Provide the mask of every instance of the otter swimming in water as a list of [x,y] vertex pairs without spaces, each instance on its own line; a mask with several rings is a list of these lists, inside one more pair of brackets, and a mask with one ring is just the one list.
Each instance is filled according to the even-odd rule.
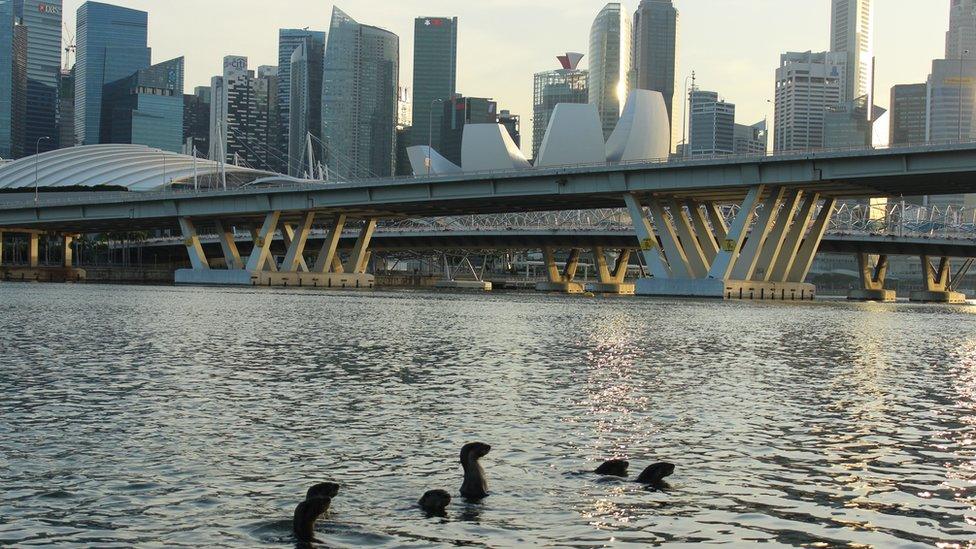
[[628,473],[629,462],[621,459],[613,459],[606,461],[597,468],[594,472],[595,474],[620,477],[626,477]]
[[306,496],[306,500],[323,497],[334,498],[338,493],[340,485],[333,482],[323,482],[314,485],[308,489]]
[[635,482],[643,484],[656,485],[661,483],[665,477],[669,476],[675,471],[675,465],[667,462],[659,462],[651,465],[644,469],[638,477]]
[[450,504],[452,498],[449,493],[444,490],[438,489],[425,492],[418,502],[419,507],[430,515],[444,515],[446,507]]
[[464,444],[460,452],[460,462],[464,471],[464,478],[460,492],[464,498],[472,500],[479,500],[488,496],[488,486],[484,475],[484,471],[478,461],[482,457],[488,454],[491,449],[489,445],[479,442]]
[[316,520],[327,511],[331,503],[331,497],[313,497],[298,504],[295,510],[293,520],[293,531],[294,535],[298,541],[307,542],[314,541],[314,528]]

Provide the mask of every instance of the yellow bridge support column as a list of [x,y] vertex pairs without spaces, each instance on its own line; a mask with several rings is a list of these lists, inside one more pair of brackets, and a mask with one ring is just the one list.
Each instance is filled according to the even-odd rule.
[[966,295],[952,290],[951,265],[949,257],[940,257],[938,269],[933,266],[931,256],[921,256],[922,268],[922,275],[925,289],[920,291],[914,291],[910,293],[910,300],[915,302],[938,303],[966,303]]
[[584,283],[575,281],[581,254],[581,250],[577,248],[571,250],[564,268],[561,272],[555,260],[555,249],[546,246],[543,252],[548,282],[541,282],[536,285],[536,291],[576,294],[585,292]]
[[191,265],[193,270],[209,270],[210,266],[203,249],[193,221],[187,217],[179,217],[179,223],[184,240],[184,244],[187,250]]
[[346,220],[346,216],[342,214],[338,214],[329,227],[329,231],[320,250],[316,261],[312,269],[313,273],[344,272],[341,270],[334,270],[333,267],[337,265],[341,268],[341,261],[338,260],[337,254],[338,244],[344,228]]
[[874,266],[871,265],[869,254],[859,252],[857,256],[859,267],[859,277],[861,285],[860,289],[851,290],[848,294],[848,299],[855,301],[867,301],[894,302],[896,298],[896,291],[884,289],[885,280],[889,264],[887,255],[879,255]]
[[601,247],[594,247],[593,252],[594,262],[596,267],[597,281],[586,285],[586,290],[595,293],[631,295],[635,292],[635,285],[625,283],[629,263],[632,251],[628,249],[620,250],[613,270],[610,269],[605,250]]

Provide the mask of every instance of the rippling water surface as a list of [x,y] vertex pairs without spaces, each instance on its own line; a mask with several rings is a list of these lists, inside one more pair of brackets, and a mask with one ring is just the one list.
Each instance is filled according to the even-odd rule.
[[[333,293],[314,291],[0,284],[0,545],[251,547],[292,545],[289,516],[309,484],[330,478],[344,485],[329,517],[318,524],[318,537],[329,546],[577,546],[771,542],[779,545],[970,546],[976,539],[976,307],[820,303],[795,305],[540,296],[535,294]],[[481,504],[452,503],[446,519],[427,519],[412,505],[426,489],[460,487],[459,446],[477,439],[493,445],[484,461],[493,494]],[[630,482],[603,482],[578,472],[614,455],[629,458],[633,475],[652,461],[668,460],[678,464],[667,491],[649,492]]]

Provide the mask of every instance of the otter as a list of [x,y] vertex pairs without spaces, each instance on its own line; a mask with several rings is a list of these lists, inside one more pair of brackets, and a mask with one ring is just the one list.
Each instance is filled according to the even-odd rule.
[[460,491],[461,495],[465,498],[471,500],[481,500],[489,495],[487,491],[488,487],[487,482],[484,476],[484,471],[478,461],[482,457],[488,454],[491,448],[488,444],[477,442],[464,445],[460,452],[460,462],[464,471],[464,479]]
[[308,489],[306,496],[306,500],[323,497],[332,498],[337,496],[339,489],[339,484],[332,482],[323,482],[314,485]]
[[606,461],[597,468],[594,472],[595,474],[620,477],[626,477],[628,473],[629,462],[621,459],[613,459]]
[[444,516],[446,507],[450,504],[452,498],[449,493],[444,490],[438,489],[425,492],[418,502],[419,507],[425,511],[429,516]]
[[327,511],[331,503],[331,497],[313,497],[298,504],[295,510],[293,520],[293,533],[297,540],[301,542],[311,542],[315,540],[314,533],[314,528],[316,520]]
[[667,462],[659,462],[651,465],[644,469],[638,477],[635,482],[643,484],[653,485],[657,485],[661,484],[664,478],[671,475],[675,469],[675,465]]

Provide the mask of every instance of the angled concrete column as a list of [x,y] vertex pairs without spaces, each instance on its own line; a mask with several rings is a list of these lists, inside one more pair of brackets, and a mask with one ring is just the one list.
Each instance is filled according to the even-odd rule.
[[[278,266],[272,254],[268,253],[265,262],[264,266],[259,269],[264,270],[271,272],[278,272]],[[260,234],[260,228],[255,228],[251,227],[250,232],[252,239],[252,243],[256,243],[260,240],[262,241]],[[270,236],[271,242],[273,242],[274,236],[273,230]],[[252,244],[252,255],[256,248],[256,244]]]
[[609,267],[605,251],[602,247],[594,247],[593,252],[594,262],[596,266],[597,281],[586,284],[585,288],[588,292],[609,294],[632,295],[635,290],[635,285],[625,283],[631,253],[629,249],[621,250],[612,271]]
[[759,215],[733,267],[731,278],[737,280],[750,280],[753,276],[760,253],[779,211],[781,203],[787,190],[781,187],[771,187],[769,195],[764,203],[762,211]]
[[821,210],[797,253],[796,258],[790,272],[787,282],[802,283],[806,279],[827,228],[836,203],[836,198],[825,198]]
[[347,261],[346,268],[346,272],[358,274],[365,272],[367,255],[369,243],[377,223],[376,219],[368,219],[362,229],[351,254]]
[[[709,267],[713,261],[719,250],[718,242],[713,231],[709,226],[706,214],[698,202],[692,200],[688,200],[684,203],[688,209],[694,228],[694,230],[698,237],[698,241],[704,254],[706,263]],[[724,240],[725,234],[724,219],[722,222],[723,228],[722,240]]]
[[633,194],[626,194],[622,196],[626,204],[639,241],[641,252],[645,259],[645,263],[653,277],[665,279],[671,277],[671,270],[665,261],[656,236],[651,224],[646,215],[641,204]]
[[304,251],[311,229],[315,216],[315,212],[308,211],[304,214],[301,221],[296,230],[292,230],[290,226],[286,224],[283,229],[283,236],[287,249],[281,270],[288,272],[297,272],[300,268],[302,272],[308,272],[309,270],[304,258]]
[[235,237],[233,232],[225,227],[221,221],[218,220],[214,222],[218,238],[228,270],[234,270],[243,269],[244,265],[236,243]]
[[739,254],[746,236],[747,229],[752,220],[758,202],[764,190],[763,184],[750,188],[733,223],[721,245],[721,250],[717,255],[708,274],[708,278],[722,280],[729,279],[735,261]]
[[[681,246],[687,259],[692,277],[697,278],[702,278],[706,276],[709,268],[709,263],[701,246],[699,237],[695,235],[691,222],[682,205],[677,200],[669,200],[667,204],[671,213]],[[711,238],[709,234],[705,237]]]
[[253,248],[245,267],[246,271],[262,271],[269,261],[271,253],[271,247],[274,235],[280,216],[280,211],[272,211],[267,214],[261,227],[257,232],[254,239]]
[[341,261],[337,261],[337,248],[347,217],[343,214],[338,214],[329,227],[329,231],[324,241],[312,270],[314,273],[325,273],[329,272],[331,267],[337,263],[341,266]]
[[718,245],[721,250],[721,245],[727,238],[729,228],[721,211],[720,205],[713,202],[707,202],[705,205],[706,212],[711,223],[714,234]]
[[337,253],[332,257],[331,266],[331,272],[340,274],[345,273],[345,267]]
[[869,254],[859,252],[857,256],[859,268],[861,288],[849,292],[847,299],[857,301],[869,301],[892,302],[896,300],[896,291],[884,289],[885,280],[888,267],[888,255],[879,255],[875,265],[871,266]]
[[184,244],[187,250],[191,265],[193,270],[207,270],[210,268],[194,224],[190,218],[186,217],[180,217],[179,222],[184,240]]
[[673,278],[696,278],[683,247],[679,241],[676,231],[671,221],[664,211],[659,199],[653,198],[647,203],[654,220],[654,224],[660,237],[665,256]]
[[945,303],[963,303],[967,300],[965,294],[953,291],[951,285],[951,265],[949,257],[940,257],[938,269],[933,266],[930,256],[921,256],[923,281],[926,290],[910,292],[910,300],[918,302]]
[[548,247],[544,247],[543,252],[548,282],[541,282],[536,285],[536,291],[577,294],[584,292],[584,284],[575,280],[581,253],[581,249],[572,249],[563,270],[561,272],[555,260],[555,249]]
[[767,275],[766,280],[772,282],[786,282],[789,276],[791,267],[794,263],[816,206],[819,200],[819,193],[804,193],[802,205],[784,239],[782,248],[772,268]]
[[798,190],[793,190],[788,192],[777,215],[774,226],[766,240],[761,252],[753,274],[752,279],[759,281],[769,281],[775,264],[783,248],[787,233],[790,228],[801,198],[802,192]]
[[72,244],[74,240],[74,235],[62,235],[62,266],[66,268],[73,268],[73,253]]

